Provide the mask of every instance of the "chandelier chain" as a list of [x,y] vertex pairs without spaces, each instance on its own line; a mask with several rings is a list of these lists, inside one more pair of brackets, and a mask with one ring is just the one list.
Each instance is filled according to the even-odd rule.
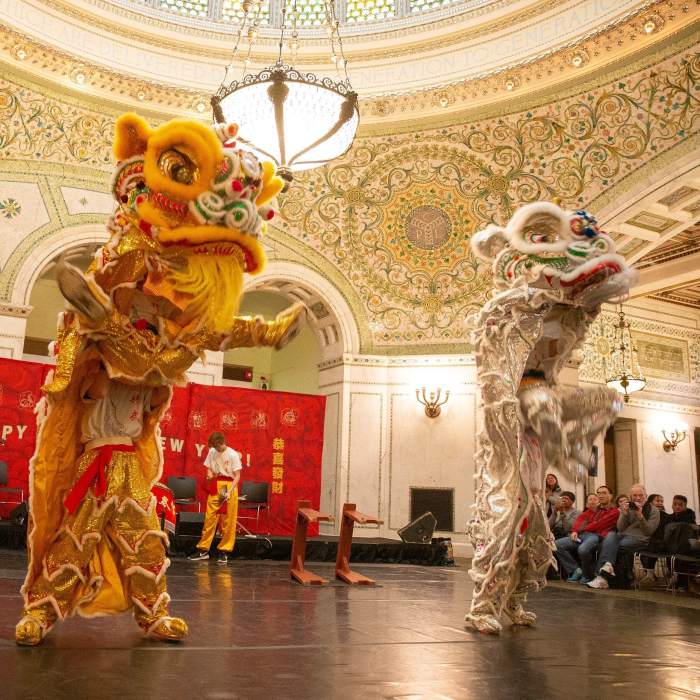
[[238,28],[234,45],[228,64],[226,66],[224,75],[218,91],[221,92],[225,87],[225,86],[233,76],[228,75],[234,71],[234,63],[238,50],[245,26],[246,26],[251,5],[251,2],[244,2],[242,7],[244,14]]
[[[351,89],[351,85],[348,72],[348,62],[344,52],[344,50],[341,33],[338,30],[340,22],[339,22],[336,11],[335,0],[325,0],[329,8],[333,31],[331,38],[331,43],[334,48],[334,35],[337,39],[339,52],[342,62],[346,85]],[[336,50],[333,48],[334,54]]]
[[282,57],[284,38],[286,28],[287,0],[282,0],[281,15],[282,20],[281,23],[281,29],[279,43],[278,57],[277,61],[277,65],[282,65]]
[[249,25],[248,32],[248,48],[243,62],[243,66],[241,76],[241,80],[245,76],[251,62],[252,48],[258,33],[258,28],[260,21],[260,16],[262,8],[262,4],[259,0],[255,0],[255,14]]
[[297,25],[298,19],[297,0],[293,0],[292,15],[292,29],[291,34],[292,40],[290,44],[291,62],[292,64],[296,63],[297,57],[297,53],[299,44],[298,39],[299,33]]

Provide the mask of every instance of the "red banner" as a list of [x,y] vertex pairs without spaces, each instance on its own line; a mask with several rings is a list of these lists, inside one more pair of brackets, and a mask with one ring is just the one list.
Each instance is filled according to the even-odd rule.
[[41,364],[29,362],[16,362],[9,360],[0,360],[0,461],[5,463],[8,474],[7,487],[23,489],[21,494],[4,492],[0,493],[0,500],[9,502],[0,504],[0,516],[5,518],[14,507],[13,502],[28,498],[28,464],[33,454],[36,438],[36,425],[35,408],[40,396],[39,388],[49,368]]
[[[241,481],[256,481],[269,483],[270,513],[261,512],[259,531],[267,533],[267,516],[270,516],[270,531],[275,534],[293,534],[295,526],[296,502],[300,499],[309,499],[314,507],[319,508],[325,397],[288,393],[221,387],[211,387],[193,384],[191,388],[190,408],[184,473],[198,478],[198,494],[204,494],[205,469],[202,464],[207,452],[207,436],[215,430],[225,434],[227,444],[243,454],[243,469]],[[239,505],[239,517],[251,515],[242,501]],[[247,527],[255,532],[255,520],[242,520]],[[309,530],[309,534],[317,534],[317,527]]]
[[[164,469],[160,482],[167,484],[168,476],[193,476],[198,482],[197,494],[203,509],[206,502],[204,460],[207,450],[207,437],[211,432],[220,431],[226,436],[227,444],[243,454],[243,469],[241,481],[261,481],[269,484],[269,512],[261,511],[259,532],[290,535],[294,532],[297,499],[308,499],[314,508],[319,508],[325,398],[321,396],[191,384],[175,390],[172,403],[161,422]],[[36,437],[36,422],[33,410],[40,395],[39,389],[50,366],[26,362],[0,359],[0,426],[7,443],[0,450],[0,459],[9,465],[9,485],[27,489],[28,468]],[[245,502],[240,502],[239,516],[254,516],[255,511],[245,509]],[[255,519],[243,519],[242,523],[255,533]],[[309,534],[318,534],[316,526],[310,529]]]

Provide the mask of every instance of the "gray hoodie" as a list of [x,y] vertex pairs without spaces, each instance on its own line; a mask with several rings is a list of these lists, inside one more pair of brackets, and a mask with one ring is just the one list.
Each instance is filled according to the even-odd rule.
[[650,505],[651,511],[647,518],[638,519],[636,513],[631,509],[626,513],[621,509],[617,524],[617,530],[619,535],[633,537],[641,542],[645,544],[649,542],[651,536],[659,526],[660,522],[660,511],[655,507]]

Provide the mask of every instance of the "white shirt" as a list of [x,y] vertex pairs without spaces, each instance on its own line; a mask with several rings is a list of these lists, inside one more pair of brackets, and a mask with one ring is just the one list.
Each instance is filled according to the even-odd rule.
[[144,412],[150,405],[152,389],[141,386],[134,386],[110,379],[107,392],[105,397],[96,399],[83,399],[87,405],[82,424],[82,441],[87,442],[98,439],[105,439],[117,437],[128,437],[136,440],[141,436]]
[[220,452],[214,448],[210,448],[203,465],[208,468],[215,476],[223,476],[233,478],[236,472],[242,470],[242,465],[239,453],[230,447],[227,446],[223,452]]

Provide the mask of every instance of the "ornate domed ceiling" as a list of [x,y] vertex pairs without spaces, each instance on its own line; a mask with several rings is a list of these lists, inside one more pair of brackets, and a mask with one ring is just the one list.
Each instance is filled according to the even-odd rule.
[[[345,1],[343,35],[353,83],[360,94],[361,130],[350,153],[325,167],[300,174],[280,201],[282,215],[265,237],[272,268],[284,265],[302,280],[312,274],[347,305],[361,352],[391,354],[468,351],[469,315],[484,300],[489,275],[470,254],[469,237],[490,221],[504,222],[522,202],[559,197],[566,207],[591,207],[628,259],[641,268],[641,282],[634,294],[665,306],[645,333],[664,335],[663,325],[670,317],[700,319],[698,284],[700,201],[700,4],[674,0],[659,2],[475,0],[412,12],[412,0],[391,0],[391,6]],[[155,123],[178,113],[210,120],[208,97],[220,81],[232,49],[234,3],[190,0],[0,0],[0,278],[0,303],[12,303],[24,314],[36,271],[61,248],[95,243],[113,204],[108,189],[114,119],[127,108],[139,111]],[[298,67],[328,75],[327,44],[311,5],[296,1],[308,21]],[[254,69],[274,60],[275,0],[271,0],[252,53]],[[693,367],[700,357],[700,331],[687,331]],[[700,398],[700,375],[682,390]],[[376,7],[391,7],[392,17],[378,18]],[[367,13],[348,22],[354,8]]]
[[[375,124],[382,133],[395,122],[413,123],[417,118],[432,117],[446,124],[459,121],[463,112],[485,104],[515,100],[564,82],[580,82],[617,63],[656,46],[697,19],[698,8],[690,3],[614,0],[341,0],[337,5],[352,84],[359,94],[365,134]],[[7,0],[3,6],[5,59],[22,69],[95,97],[141,106],[163,113],[209,114],[208,95],[218,87],[231,55],[242,12],[241,0]],[[324,0],[295,0],[301,42],[295,66],[322,75],[334,75],[327,38]],[[258,34],[250,54],[252,72],[275,61],[281,21],[281,0],[253,2]]]

